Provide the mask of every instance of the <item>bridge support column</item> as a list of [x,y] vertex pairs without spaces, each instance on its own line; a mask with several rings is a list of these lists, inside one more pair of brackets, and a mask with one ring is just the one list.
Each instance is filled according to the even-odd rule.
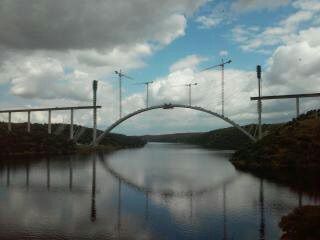
[[28,111],[28,118],[27,127],[27,131],[29,134],[31,130],[30,117],[31,113],[32,112]]
[[259,65],[257,65],[256,71],[257,69],[258,86],[258,93],[259,97],[258,102],[258,139],[260,140],[262,137],[262,128],[261,124],[262,120],[262,108],[261,91],[261,66]]
[[300,106],[299,102],[299,98],[296,98],[296,117],[298,118],[300,114],[300,109],[299,111]]
[[260,99],[258,102],[258,139],[261,139],[262,137],[262,103]]
[[51,134],[52,130],[51,132],[52,129],[51,128],[51,110],[48,110],[48,134]]
[[74,125],[73,127],[74,122],[73,118],[74,114],[74,109],[71,109],[70,112],[70,139],[73,140],[74,130]]
[[12,131],[11,118],[11,112],[8,112],[8,131],[11,132]]

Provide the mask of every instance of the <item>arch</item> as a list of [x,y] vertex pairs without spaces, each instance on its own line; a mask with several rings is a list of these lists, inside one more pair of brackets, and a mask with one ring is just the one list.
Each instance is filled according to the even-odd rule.
[[249,137],[252,141],[256,141],[256,138],[239,125],[230,119],[224,116],[217,113],[198,106],[194,106],[179,104],[162,104],[164,105],[159,105],[148,107],[149,108],[140,109],[125,116],[119,119],[110,126],[101,134],[100,134],[96,140],[96,144],[97,144],[102,140],[105,135],[109,133],[116,127],[123,122],[132,117],[141,113],[157,109],[166,109],[181,108],[190,109],[198,111],[207,113],[223,120],[239,130],[240,131]]

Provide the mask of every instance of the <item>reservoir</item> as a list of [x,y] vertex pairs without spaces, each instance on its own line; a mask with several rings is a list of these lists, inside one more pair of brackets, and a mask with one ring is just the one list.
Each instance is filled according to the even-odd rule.
[[281,217],[287,214],[300,205],[320,203],[319,199],[297,192],[287,186],[238,170],[228,161],[233,151],[218,151],[205,149],[190,145],[165,143],[148,143],[145,147],[136,149],[127,149],[114,152],[46,158],[0,165],[0,239],[160,239],[277,239],[281,236],[281,230],[278,226]]

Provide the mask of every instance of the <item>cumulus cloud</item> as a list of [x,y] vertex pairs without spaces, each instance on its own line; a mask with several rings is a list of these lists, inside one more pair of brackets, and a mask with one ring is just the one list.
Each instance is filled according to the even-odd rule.
[[[267,1],[261,0],[236,0],[234,1],[226,1],[218,3],[214,1],[208,1],[207,7],[211,8],[210,12],[205,14],[201,14],[197,17],[195,21],[199,24],[199,29],[207,29],[214,28],[220,25],[224,25],[229,24],[235,22],[238,18],[240,14],[246,13],[252,11],[267,9],[268,10],[274,10],[280,7],[288,5],[292,0],[271,0]],[[215,2],[212,8],[210,2]]]
[[[207,14],[199,15],[195,20],[199,25],[200,30],[201,29],[209,29],[214,28],[222,24],[226,24],[230,23],[233,19],[233,13],[231,13],[229,4],[228,2],[224,2],[218,3],[214,2],[214,6]],[[210,8],[210,6],[208,3],[208,8]]]
[[232,30],[233,40],[239,44],[241,49],[245,51],[254,51],[264,53],[271,53],[269,47],[276,47],[282,44],[286,44],[290,41],[295,42],[298,34],[303,24],[308,24],[312,27],[315,19],[319,17],[320,9],[315,2],[315,8],[310,7],[312,0],[306,0],[302,2],[296,0],[292,6],[297,10],[273,26],[268,26],[264,28],[257,26],[249,26],[239,25],[235,26]]
[[256,10],[267,9],[272,10],[282,6],[284,6],[291,2],[289,1],[291,0],[270,0],[266,1],[262,0],[238,0],[234,2],[233,2],[231,6],[231,8],[235,11],[245,12],[250,11]]
[[76,71],[65,76],[63,67],[59,61],[50,58],[44,59],[35,59],[23,62],[17,69],[16,76],[12,79],[11,84],[12,84],[11,91],[14,95],[16,95],[27,98],[54,99],[64,98],[82,100],[88,100],[88,89],[84,89],[81,85],[81,81],[87,81],[88,76],[84,73]]
[[222,18],[213,16],[199,16],[196,20],[196,22],[200,23],[200,27],[203,28],[207,29],[208,28],[212,28],[220,24],[223,20]]
[[184,14],[192,14],[204,1],[193,1],[189,0],[177,1],[149,1],[137,0],[124,2],[111,0],[104,1],[96,0],[92,1],[78,0],[58,0],[53,2],[49,0],[40,1],[34,1],[5,0],[1,2],[0,15],[0,30],[2,33],[0,37],[0,44],[10,48],[33,49],[76,49],[107,48],[148,41],[157,41],[160,43],[167,43],[176,37],[182,34],[185,23],[185,18]]
[[[0,48],[2,53],[0,58],[1,82],[13,82],[12,92],[17,95],[25,97],[32,97],[39,89],[30,90],[34,82],[50,85],[54,82],[53,78],[57,77],[57,82],[71,76],[62,76],[63,69],[68,68],[86,74],[90,77],[103,77],[119,66],[126,66],[127,70],[145,66],[145,58],[151,55],[158,49],[172,42],[178,37],[183,36],[186,26],[186,18],[192,15],[206,0],[161,1],[151,1],[137,0],[126,2],[122,2],[111,0],[104,1],[96,0],[90,2],[82,0],[34,1],[5,0],[0,3]],[[46,82],[39,80],[39,73],[36,80],[17,77],[15,73],[18,67],[20,73],[25,69],[29,75],[30,65],[28,68],[20,59],[30,63],[38,61],[39,55],[54,59],[56,66],[61,65],[59,69],[48,67],[47,62],[37,62],[43,79],[48,74]],[[59,98],[61,90],[52,86],[50,93],[45,93],[47,99],[56,89]],[[33,81],[27,86],[23,86],[28,80]],[[19,68],[17,61],[24,66]],[[39,97],[45,94],[40,92]]]
[[184,58],[179,60],[170,67],[170,72],[173,72],[178,70],[190,68],[193,69],[197,67],[199,63],[206,60],[205,58],[195,55],[190,55]]
[[229,55],[228,51],[224,50],[223,50],[219,52],[219,56],[224,57],[224,56],[228,56]]
[[286,93],[291,92],[293,88],[297,92],[311,92],[316,90],[320,91],[320,88],[318,88],[320,81],[320,73],[319,69],[320,59],[320,54],[316,54],[320,52],[320,43],[316,46],[310,46],[308,42],[305,41],[285,46],[280,46],[274,53],[271,59],[270,66],[267,76],[268,81],[273,85],[282,85],[281,92]]

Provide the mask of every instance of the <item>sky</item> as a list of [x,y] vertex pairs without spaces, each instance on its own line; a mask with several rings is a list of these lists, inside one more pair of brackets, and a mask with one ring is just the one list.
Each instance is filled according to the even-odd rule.
[[[250,101],[250,97],[257,95],[256,65],[262,65],[262,95],[290,94],[320,92],[320,0],[232,0],[228,1],[216,0],[89,0],[41,0],[0,0],[0,109],[92,105],[92,80],[98,80],[98,104],[103,107],[98,112],[98,127],[103,130],[119,117],[119,93],[118,78],[114,71],[121,70],[133,79],[123,79],[122,102],[124,115],[144,107],[146,103],[146,89],[142,82],[153,81],[150,87],[150,105],[169,103],[188,104],[188,90],[185,84],[194,83],[199,84],[192,87],[192,105],[200,106],[221,114],[221,73],[218,67],[204,72],[203,69],[220,63],[222,58],[233,61],[225,66],[225,115],[239,124],[257,123],[257,103]],[[204,131],[229,126],[221,120],[197,111],[178,109],[171,110],[154,110],[134,117],[116,128],[114,132],[137,135],[181,132]],[[263,102],[263,123],[287,121],[295,116],[295,100],[273,100]],[[75,123],[92,127],[92,111],[80,110],[75,112]],[[319,98],[301,99],[301,113],[319,106]],[[65,111],[52,113],[52,122],[70,122],[70,113]],[[34,112],[31,117],[32,122],[46,122],[48,117],[46,112]],[[25,122],[28,118],[26,113],[15,113],[12,117],[15,122]],[[0,114],[0,120],[7,121],[7,114]]]

